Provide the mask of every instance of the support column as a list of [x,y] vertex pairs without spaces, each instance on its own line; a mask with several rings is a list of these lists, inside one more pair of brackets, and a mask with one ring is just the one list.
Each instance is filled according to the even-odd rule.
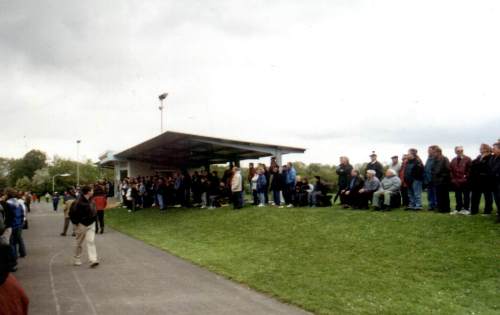
[[282,164],[282,154],[281,150],[276,150],[275,153],[276,162],[281,168]]

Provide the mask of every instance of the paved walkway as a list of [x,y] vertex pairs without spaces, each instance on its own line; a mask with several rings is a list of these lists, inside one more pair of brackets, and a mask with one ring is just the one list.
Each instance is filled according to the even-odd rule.
[[24,234],[28,256],[19,262],[19,270],[16,275],[30,298],[30,314],[49,314],[53,315],[68,314],[104,314],[108,315],[147,314],[239,314],[285,314],[290,315],[307,313],[295,307],[284,304],[232,282],[176,257],[117,232],[107,229],[105,234],[96,236],[97,248],[101,264],[94,270],[85,265],[78,267],[70,265],[74,239],[70,236],[64,237],[59,236],[63,221],[61,210],[57,213],[49,209],[49,205],[43,202],[35,205],[29,216],[29,229]]

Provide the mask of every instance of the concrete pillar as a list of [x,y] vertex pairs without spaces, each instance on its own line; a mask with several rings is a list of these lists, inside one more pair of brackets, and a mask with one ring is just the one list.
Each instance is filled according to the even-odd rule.
[[276,150],[275,155],[274,155],[276,159],[276,163],[281,167],[282,165],[282,155],[281,150]]

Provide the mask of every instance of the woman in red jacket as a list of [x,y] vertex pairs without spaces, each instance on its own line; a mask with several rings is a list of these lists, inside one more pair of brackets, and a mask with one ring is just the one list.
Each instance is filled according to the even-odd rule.
[[[107,205],[107,193],[103,182],[99,181],[94,187],[94,191],[93,200],[94,201],[97,213],[96,228],[96,234],[100,232],[100,234],[104,234],[104,211]],[[100,225],[100,230],[99,228]]]

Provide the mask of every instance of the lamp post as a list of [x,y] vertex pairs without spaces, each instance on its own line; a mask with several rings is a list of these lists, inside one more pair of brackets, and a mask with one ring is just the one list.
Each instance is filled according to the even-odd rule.
[[57,174],[53,176],[52,183],[52,193],[56,192],[55,191],[55,178],[58,177],[66,177],[72,175],[68,173],[64,173],[62,174]]
[[81,140],[78,140],[76,141],[77,145],[77,149],[76,166],[76,178],[77,176],[76,180],[77,180],[76,184],[77,188],[80,184],[79,182],[80,178],[79,163],[79,146],[81,142]]
[[168,94],[169,93],[164,93],[159,95],[160,104],[159,108],[161,115],[161,133],[163,133],[163,108],[164,110],[163,101],[167,98]]

